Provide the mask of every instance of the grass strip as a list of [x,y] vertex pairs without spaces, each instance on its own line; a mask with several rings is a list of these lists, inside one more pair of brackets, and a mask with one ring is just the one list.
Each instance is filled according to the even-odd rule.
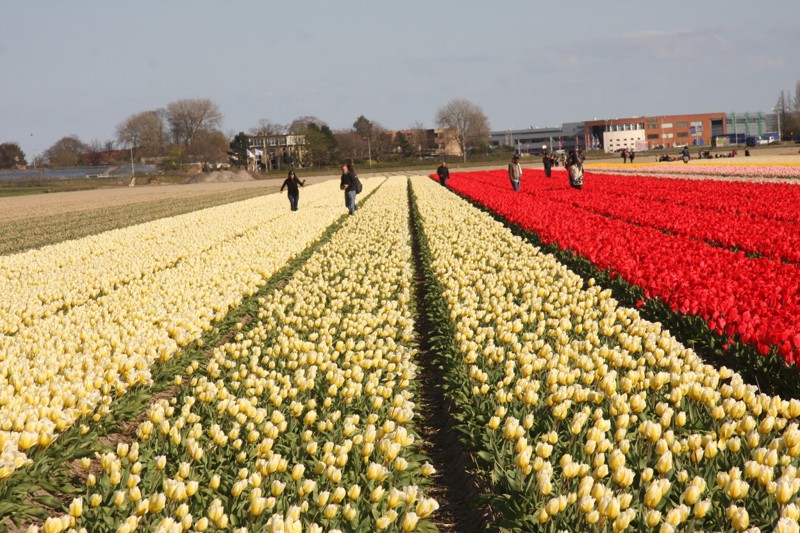
[[48,215],[0,223],[0,255],[17,253],[47,245],[80,238],[95,234],[216,206],[245,200],[278,191],[276,187],[243,189],[217,194],[210,194],[191,198],[177,199],[165,199],[114,207],[103,207],[71,213]]

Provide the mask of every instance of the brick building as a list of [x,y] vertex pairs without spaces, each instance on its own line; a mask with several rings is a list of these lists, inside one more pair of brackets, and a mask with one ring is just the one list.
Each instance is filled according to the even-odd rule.
[[668,149],[683,145],[696,146],[710,145],[712,138],[726,133],[726,113],[704,113],[698,114],[651,116],[586,121],[584,132],[586,145],[589,149],[602,150],[610,152],[624,148],[629,150]]

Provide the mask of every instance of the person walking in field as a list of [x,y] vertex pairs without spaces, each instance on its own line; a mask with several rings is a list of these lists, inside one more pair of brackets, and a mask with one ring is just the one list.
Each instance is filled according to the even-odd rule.
[[519,163],[519,156],[515,154],[513,157],[512,161],[508,166],[508,174],[514,191],[519,192],[520,188],[520,182],[522,174],[522,169]]
[[546,153],[543,157],[543,162],[545,174],[546,177],[551,177],[551,170],[553,163],[553,154]]
[[437,169],[437,174],[439,178],[441,185],[446,187],[446,183],[449,178],[449,169],[448,169],[445,161],[442,161],[440,166]]
[[352,162],[342,166],[342,174],[340,184],[340,189],[344,190],[345,198],[345,203],[350,215],[354,215],[357,209],[356,202],[356,196],[358,192],[358,188],[360,183],[356,174]]
[[635,155],[634,149],[631,149],[629,153],[629,159],[630,163],[634,163],[634,159]]
[[299,185],[304,187],[305,179],[301,182],[297,177],[294,171],[289,171],[287,179],[283,183],[279,192],[283,192],[284,188],[287,188],[291,209],[293,211],[297,211],[299,202]]
[[622,149],[621,154],[622,160],[623,158],[623,163],[627,163],[627,151],[626,149]]
[[583,163],[580,157],[574,151],[570,151],[569,155],[566,162],[566,169],[568,172],[570,182],[570,186],[578,190],[582,189],[583,181]]

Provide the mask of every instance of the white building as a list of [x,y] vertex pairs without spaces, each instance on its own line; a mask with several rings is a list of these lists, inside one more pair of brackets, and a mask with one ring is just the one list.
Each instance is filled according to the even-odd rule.
[[644,128],[639,124],[627,124],[609,125],[609,131],[603,132],[603,144],[606,152],[612,152],[622,149],[640,151],[647,150],[647,143]]

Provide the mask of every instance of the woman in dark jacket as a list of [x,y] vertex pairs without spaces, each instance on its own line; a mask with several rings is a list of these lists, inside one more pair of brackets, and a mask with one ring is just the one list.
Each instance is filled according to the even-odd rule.
[[297,177],[294,171],[289,171],[288,176],[281,187],[280,192],[282,192],[286,187],[288,191],[288,196],[292,211],[298,211],[299,195],[299,186],[304,186],[305,180],[301,182]]

